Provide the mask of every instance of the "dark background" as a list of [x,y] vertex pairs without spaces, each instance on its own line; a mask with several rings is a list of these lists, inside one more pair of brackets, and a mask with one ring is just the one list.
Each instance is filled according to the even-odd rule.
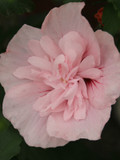
[[[102,137],[100,141],[79,140],[75,142],[71,142],[63,147],[58,147],[54,149],[44,149],[32,147],[27,146],[22,138],[19,134],[17,130],[13,129],[12,125],[2,116],[2,107],[0,113],[0,160],[67,160],[65,159],[72,160],[86,160],[90,159],[95,160],[120,160],[120,125],[116,116],[116,106],[119,106],[119,104],[115,104],[117,105],[113,107],[110,120],[106,125],[102,133]],[[5,50],[9,41],[23,24],[27,24],[36,27],[40,28],[43,21],[49,10],[53,8],[61,5],[71,1],[71,0],[27,0],[0,0],[0,53],[5,52]],[[83,15],[87,18],[93,29],[93,30],[100,29],[104,30],[110,33],[114,36],[115,42],[119,50],[120,48],[120,0],[85,0],[86,5],[82,12]],[[95,15],[101,7],[104,7],[102,22],[102,26],[95,17]],[[0,85],[0,106],[2,106],[2,101],[4,96],[4,90]],[[75,1],[81,1],[77,0]]]

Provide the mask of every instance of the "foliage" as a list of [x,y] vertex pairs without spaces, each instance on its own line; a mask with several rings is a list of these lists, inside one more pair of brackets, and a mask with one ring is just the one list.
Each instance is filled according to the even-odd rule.
[[103,29],[108,32],[114,35],[120,31],[120,17],[118,16],[118,12],[117,12],[112,4],[107,4],[104,8],[103,16],[103,20],[102,18],[104,26]]
[[24,14],[22,13],[28,12],[28,13],[32,10],[34,5],[32,1],[30,0],[0,0],[0,14],[7,15],[20,14]]
[[19,153],[20,149],[20,146],[19,146],[21,142],[21,138],[15,131],[10,128],[5,130],[4,130],[0,132],[0,159],[3,160],[8,160],[10,159]]

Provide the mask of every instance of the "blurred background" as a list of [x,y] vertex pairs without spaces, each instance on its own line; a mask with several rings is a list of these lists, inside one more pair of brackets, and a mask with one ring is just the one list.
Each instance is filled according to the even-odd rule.
[[[22,138],[19,134],[17,130],[15,130],[9,122],[3,117],[2,112],[2,103],[4,95],[4,91],[1,85],[0,88],[0,160],[67,160],[65,159],[72,160],[86,160],[90,159],[95,160],[120,160],[120,99],[113,107],[110,120],[106,125],[102,133],[102,137],[100,141],[79,140],[75,142],[71,142],[63,147],[58,147],[54,149],[44,149],[32,147],[27,146]],[[14,35],[21,27],[23,24],[27,24],[36,27],[40,28],[43,21],[45,17],[52,8],[57,7],[63,4],[70,2],[79,2],[83,0],[22,0],[0,0],[0,53],[5,52],[7,44]],[[94,31],[98,29],[101,29],[110,33],[114,36],[115,42],[118,49],[120,52],[120,0],[84,0],[86,4],[85,8],[83,9],[82,13],[88,20],[90,24]]]

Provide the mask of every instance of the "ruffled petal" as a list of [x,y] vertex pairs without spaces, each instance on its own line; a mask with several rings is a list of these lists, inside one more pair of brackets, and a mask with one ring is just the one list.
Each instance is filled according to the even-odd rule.
[[73,31],[72,31],[66,34],[60,39],[59,44],[60,47],[63,52],[67,58],[68,59],[68,63],[72,64],[75,63],[76,65],[76,60],[77,62],[79,58],[79,64],[82,58],[83,52],[84,54],[85,49],[86,45],[85,47],[86,42],[84,42],[84,38],[83,40],[78,33]]
[[[44,112],[45,112],[50,109],[54,109],[53,110],[59,106],[63,101],[63,95],[62,97],[63,91],[64,90],[58,89],[52,89],[54,90],[50,90],[46,93],[48,94],[43,95],[43,96],[38,98],[35,102],[33,106],[33,107],[35,110],[41,112],[39,113]],[[54,100],[55,99],[57,100]]]
[[74,109],[68,106],[66,106],[64,111],[63,116],[64,121],[68,121],[71,117],[72,118],[74,111]]
[[64,35],[69,32],[74,31],[79,33],[87,43],[86,55],[85,56],[89,55],[93,55],[95,59],[96,65],[99,65],[100,61],[100,52],[98,44],[95,36],[93,31],[88,22],[81,14],[81,10],[82,10],[85,4],[83,2],[81,3],[69,3],[62,6],[61,7],[52,9],[47,16],[44,21],[41,29],[42,33],[49,36],[50,37],[56,42],[60,42],[59,41],[63,36]]
[[75,121],[76,120],[78,120],[85,119],[86,115],[86,107],[83,106],[82,108],[77,108],[74,114]]
[[13,74],[14,76],[20,79],[26,79],[40,81],[41,79],[40,75],[41,75],[40,71],[38,71],[32,68],[34,67],[31,66],[23,66],[25,67],[21,67],[17,68]]
[[102,71],[99,69],[95,68],[91,68],[89,69],[88,69],[79,73],[80,77],[92,79],[97,79],[101,77],[102,75]]
[[49,57],[54,58],[58,55],[60,54],[60,50],[59,49],[53,40],[47,36],[43,36],[40,40],[40,42],[41,46],[46,53]]
[[96,37],[100,47],[101,53],[101,67],[105,67],[116,63],[120,58],[119,52],[118,51],[114,43],[114,39],[113,38],[109,33],[99,30],[98,29],[95,33]]
[[[47,91],[51,90],[51,87],[50,87],[46,85],[42,82],[36,83],[38,82],[29,82],[19,85],[17,85],[13,87],[6,93],[8,97],[13,98],[20,98],[24,96],[25,95],[29,95],[34,94],[34,92],[35,90],[35,93],[39,94],[39,96],[43,96]],[[34,90],[32,90],[30,90],[31,87],[35,87]]]
[[18,54],[16,57],[16,53],[12,53],[10,52],[8,53],[4,53],[0,55],[0,81],[5,90],[6,91],[12,87],[16,85],[26,83],[27,80],[21,80],[15,77],[13,74],[18,67],[23,66],[29,65],[26,61],[26,60],[28,57],[29,56],[22,54]]
[[13,74],[13,73],[18,67],[30,65],[29,64],[27,61],[28,57],[32,54],[28,48],[28,43],[31,39],[40,40],[40,39],[42,35],[40,29],[35,28],[27,25],[24,25],[17,33],[9,43],[7,49],[6,53],[1,54],[0,57],[0,81],[3,86],[4,86],[5,90],[6,91],[13,86],[19,84],[21,84],[27,81],[25,80],[18,80]]
[[112,37],[109,33],[105,32],[99,30],[95,33],[100,46],[101,52],[101,62],[100,66],[102,71],[102,78],[99,79],[95,82],[88,85],[88,93],[90,101],[93,106],[97,108],[103,108],[108,107],[116,102],[116,97],[117,99],[120,95],[120,56],[118,51],[116,47],[115,46],[114,41]]
[[95,66],[95,61],[93,56],[91,55],[86,57],[85,57],[81,63],[80,63],[79,67],[79,71],[83,71],[88,69],[96,67]]
[[87,114],[86,119],[77,121],[75,119],[71,118],[70,120],[66,121],[64,121],[63,117],[63,113],[54,113],[50,116],[49,116],[47,124],[47,131],[50,136],[53,136],[58,138],[62,138],[69,141],[73,141],[81,138],[85,138],[91,140],[96,140],[100,139],[101,133],[103,129],[104,126],[109,119],[110,115],[111,107],[103,109],[104,110],[98,110],[91,107],[90,109],[89,107],[89,112]]
[[50,62],[47,60],[46,59],[34,56],[28,58],[28,62],[35,67],[40,68],[38,69],[50,71],[52,70],[52,66]]
[[23,25],[23,26],[12,39],[8,45],[7,50],[7,52],[13,52],[18,54],[16,55],[21,54],[29,54],[29,55],[31,54],[28,49],[28,42],[32,39],[36,40],[40,40],[40,39],[42,35],[41,30],[37,28],[29,26],[30,25]]
[[39,112],[37,112],[34,110],[33,109],[33,104],[35,101],[39,96],[38,89],[32,83],[31,87],[28,88],[26,93],[22,94],[21,97],[13,97],[15,96],[9,97],[7,94],[5,97],[3,107],[3,113],[6,118],[12,123],[15,128],[19,130],[20,133],[24,138],[27,144],[31,146],[46,148],[51,147],[62,146],[69,142],[62,139],[57,138],[49,136],[46,130],[46,123],[48,118],[47,116],[43,118],[40,117]]
[[31,40],[28,42],[28,46],[33,55],[37,56],[44,57],[46,54],[42,48],[40,44],[40,41],[36,40]]

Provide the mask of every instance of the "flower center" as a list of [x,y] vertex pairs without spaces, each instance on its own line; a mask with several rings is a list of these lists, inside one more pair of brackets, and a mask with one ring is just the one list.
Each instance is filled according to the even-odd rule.
[[66,83],[67,83],[69,82],[65,79],[61,77],[60,81],[61,79],[61,82]]

